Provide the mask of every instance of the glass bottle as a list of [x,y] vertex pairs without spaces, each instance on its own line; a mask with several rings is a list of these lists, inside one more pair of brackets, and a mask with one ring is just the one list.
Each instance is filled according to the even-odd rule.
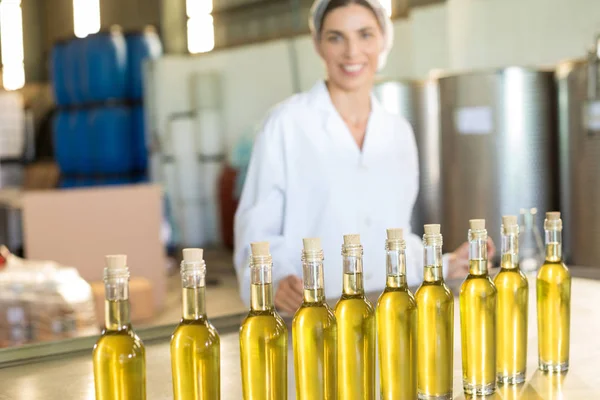
[[335,314],[338,325],[338,368],[339,398],[346,400],[375,400],[375,339],[375,313],[372,305],[365,296],[363,284],[363,251],[359,235],[345,235],[342,250],[344,275],[343,276],[343,292],[340,299],[335,307]]
[[283,320],[275,310],[273,302],[272,275],[272,258],[269,252],[269,244],[265,242],[251,243],[252,256],[250,265],[251,273],[251,308],[240,329],[240,348],[243,400],[287,400],[287,343],[288,333],[287,328]]
[[469,246],[469,273],[461,287],[459,296],[460,308],[461,341],[463,380],[463,387],[466,394],[479,395],[489,395],[495,392],[496,384],[496,309],[497,291],[487,272],[487,231],[485,227],[485,220],[481,219],[470,220],[470,229],[468,234]]
[[493,280],[497,290],[496,339],[496,359],[497,379],[499,384],[517,384],[525,382],[527,349],[528,299],[529,294],[528,281],[518,265],[519,244],[518,240],[519,234],[519,228],[516,216],[503,216],[502,221],[502,245],[501,270]]
[[387,275],[386,286],[377,303],[376,312],[380,377],[380,400],[411,400],[417,398],[416,381],[416,317],[417,309],[415,299],[408,287],[406,277],[406,244],[403,238],[403,229],[387,229],[386,251]]
[[320,239],[315,238],[303,239],[304,249],[302,253],[304,294],[302,305],[295,314],[292,324],[293,347],[296,385],[296,399],[301,400],[311,400],[316,399],[333,400],[338,398],[337,375],[337,325],[335,315],[325,300],[323,268],[323,254]]
[[105,327],[93,350],[93,365],[96,400],[146,400],[146,393],[145,347],[132,328],[130,320],[129,289],[128,285],[129,275],[125,255],[108,255],[106,259],[106,267],[104,271],[105,293]]
[[546,372],[564,372],[569,369],[570,324],[571,292],[571,277],[568,269],[562,260],[562,222],[559,212],[548,212],[544,223],[546,243],[546,260],[538,272],[536,283],[539,361],[539,369]]
[[519,268],[526,274],[534,273],[539,269],[543,262],[544,258],[544,251],[542,238],[536,222],[537,210],[535,207],[528,210],[526,209],[520,209],[521,223],[520,221],[519,250]]
[[440,231],[440,224],[424,225],[425,233],[423,237],[424,249],[424,281],[415,293],[417,308],[417,392],[419,400],[451,400],[453,395],[453,389],[454,305],[454,296],[444,281],[442,271],[442,248],[443,240]]
[[172,336],[170,345],[174,400],[218,400],[220,396],[220,339],[217,331],[209,321],[206,314],[205,303],[205,285],[206,267],[203,257],[203,249],[183,249],[183,260],[181,264],[182,290],[182,318]]

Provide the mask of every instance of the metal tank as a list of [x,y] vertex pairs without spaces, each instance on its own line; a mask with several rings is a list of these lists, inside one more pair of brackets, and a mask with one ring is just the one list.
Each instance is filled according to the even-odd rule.
[[411,225],[413,233],[423,235],[423,225],[427,223],[435,223],[441,221],[440,186],[440,156],[438,94],[436,80],[416,81],[394,80],[386,80],[376,83],[374,90],[376,96],[387,111],[401,116],[408,120],[413,129],[418,149],[419,161],[419,193],[413,211]]
[[[556,91],[552,72],[542,71],[518,67],[511,67],[494,71],[470,73],[439,78],[440,115],[442,146],[442,181],[443,219],[442,228],[445,250],[452,251],[467,240],[469,218],[485,218],[488,231],[500,250],[500,235],[501,217],[508,214],[518,215],[521,208],[536,207],[540,213],[556,209],[558,172],[557,165],[555,107]],[[541,230],[544,218],[538,218],[537,223]]]
[[558,91],[560,154],[560,176],[561,208],[563,220],[563,230],[564,252],[568,261],[576,265],[600,267],[600,112],[600,37],[598,37],[593,50],[586,59],[565,62],[558,65],[556,72]]

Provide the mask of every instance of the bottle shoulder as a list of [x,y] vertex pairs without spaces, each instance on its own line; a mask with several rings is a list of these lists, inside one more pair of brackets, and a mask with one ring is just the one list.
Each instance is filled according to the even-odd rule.
[[179,339],[177,340],[186,339],[194,340],[199,338],[208,342],[219,342],[219,335],[216,329],[208,319],[199,319],[197,320],[182,320],[175,329],[172,336],[172,340]]
[[438,282],[433,283],[429,282],[423,282],[420,287],[416,291],[414,296],[417,303],[426,299],[432,296],[439,297],[443,297],[450,301],[454,301],[454,295],[450,289],[443,280]]
[[570,272],[567,266],[562,262],[545,262],[540,268],[537,275],[537,281],[542,281],[553,282],[569,280],[570,281],[571,277]]
[[263,311],[258,312],[254,311],[250,312],[243,322],[240,328],[240,336],[252,335],[267,336],[287,334],[287,328],[284,320],[278,313],[273,310]]
[[374,312],[374,308],[371,302],[363,295],[354,295],[350,296],[346,295],[342,295],[342,296],[335,306],[334,311],[336,318],[339,318],[339,314],[348,311],[357,312],[361,312],[366,315],[372,315]]
[[501,269],[496,275],[493,280],[493,281],[497,288],[508,286],[515,287],[523,287],[527,288],[529,286],[527,277],[525,275],[520,269],[517,268],[513,269]]
[[108,353],[106,352],[133,355],[143,355],[145,352],[145,348],[142,341],[132,329],[125,329],[127,330],[113,331],[104,330],[102,334],[96,343],[93,351],[94,355],[101,353]]
[[399,305],[409,309],[416,308],[416,301],[415,297],[409,289],[401,290],[386,290],[379,296],[376,307],[378,309],[382,307],[390,306],[392,305],[397,306]]
[[476,295],[491,294],[495,294],[497,290],[494,284],[489,275],[472,275],[470,273],[462,284],[460,289],[459,296],[467,295],[471,294]]

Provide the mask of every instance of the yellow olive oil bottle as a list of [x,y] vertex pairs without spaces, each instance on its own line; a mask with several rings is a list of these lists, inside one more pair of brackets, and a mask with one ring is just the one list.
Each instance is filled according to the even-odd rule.
[[518,249],[519,227],[516,216],[503,216],[502,221],[502,244],[501,269],[494,279],[497,292],[496,325],[496,368],[497,380],[499,384],[519,384],[525,382],[526,370],[528,314],[528,299],[529,293],[528,280],[518,266],[519,253]]
[[206,266],[203,257],[203,249],[183,249],[183,260],[181,264],[182,290],[182,318],[172,336],[170,345],[174,400],[218,400],[220,396],[220,339],[217,331],[209,321],[206,314],[205,303],[205,286]]
[[125,255],[108,255],[106,259],[106,267],[104,271],[105,293],[105,327],[93,350],[93,364],[96,400],[146,400],[146,393],[145,347],[142,342],[132,329],[130,318],[129,291],[129,270],[126,265],[127,259]]
[[470,229],[468,234],[469,248],[469,273],[462,285],[459,293],[463,381],[464,392],[473,395],[489,395],[495,392],[496,384],[496,307],[497,291],[487,272],[487,232],[484,219],[472,219],[470,223]]
[[287,343],[288,333],[287,328],[283,320],[275,310],[273,300],[272,277],[272,259],[267,242],[251,243],[251,308],[240,329],[240,348],[243,400],[287,400]]
[[451,400],[453,395],[454,300],[454,296],[443,280],[442,265],[442,246],[443,242],[439,224],[424,225],[425,234],[423,238],[424,248],[424,280],[415,294],[417,309],[417,392],[418,400]]
[[325,300],[323,266],[323,254],[320,239],[316,238],[303,239],[304,250],[302,254],[303,270],[303,303],[294,316],[292,330],[296,391],[296,400],[311,400],[315,399],[330,400],[338,400],[337,361],[337,325],[335,315]]
[[571,288],[571,274],[562,260],[562,222],[559,212],[548,212],[544,223],[546,247],[546,255],[545,262],[538,272],[536,284],[538,332],[539,360],[539,369],[546,372],[566,372],[569,367]]
[[412,400],[417,397],[416,382],[416,319],[417,309],[414,296],[408,288],[406,276],[406,244],[403,238],[403,229],[387,229],[386,252],[387,276],[386,286],[377,303],[376,313],[380,378],[380,400]]
[[343,264],[343,292],[335,307],[335,314],[338,326],[338,367],[339,399],[350,400],[376,400],[375,373],[375,340],[375,313],[372,305],[365,296],[363,284],[363,251],[359,235],[345,235],[342,248]]

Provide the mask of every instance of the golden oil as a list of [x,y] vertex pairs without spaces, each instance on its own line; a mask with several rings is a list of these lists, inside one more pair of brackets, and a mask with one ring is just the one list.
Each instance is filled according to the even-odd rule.
[[433,400],[452,399],[453,391],[454,305],[454,296],[443,280],[442,269],[442,238],[439,225],[425,225],[424,246],[424,281],[415,293],[417,308],[417,393],[419,400]]
[[287,328],[283,320],[274,309],[272,289],[272,259],[269,253],[269,244],[265,242],[251,243],[252,250],[251,273],[251,309],[240,329],[240,348],[243,400],[287,400]]
[[207,318],[205,307],[205,283],[206,267],[203,258],[202,249],[183,249],[184,258],[181,265],[182,287],[182,320],[176,328],[172,336],[170,345],[174,400],[218,400],[220,396],[220,339],[216,330]]
[[546,242],[546,260],[538,272],[536,284],[539,362],[539,369],[546,372],[564,372],[568,370],[569,364],[570,324],[571,292],[571,277],[568,269],[562,260],[562,223],[559,212],[548,212],[544,223]]
[[146,400],[146,393],[145,348],[141,340],[133,331],[130,320],[130,308],[128,298],[128,287],[129,271],[126,265],[126,256],[122,255],[106,256],[107,265],[104,271],[105,291],[105,328],[93,349],[93,364],[96,400]]
[[296,384],[296,400],[309,400],[318,399],[329,400],[338,399],[337,374],[337,325],[334,313],[325,301],[323,270],[323,254],[319,239],[304,239],[304,250],[302,255],[304,295],[303,303],[295,315],[292,324],[293,349]]
[[338,326],[338,378],[339,398],[346,400],[375,400],[376,396],[375,377],[375,314],[373,306],[364,295],[362,256],[363,252],[359,235],[345,235],[342,250],[344,275],[343,276],[343,292],[335,307],[335,314]]
[[487,272],[487,232],[485,228],[485,220],[470,220],[469,241],[469,273],[462,285],[459,293],[463,381],[464,393],[476,395],[489,395],[495,392],[496,384],[496,307],[497,291]]
[[525,382],[526,370],[528,318],[528,301],[529,291],[527,279],[518,266],[518,248],[519,228],[516,216],[507,216],[503,218],[502,231],[502,248],[501,269],[494,279],[497,292],[496,325],[496,371],[498,384],[518,384]]
[[380,400],[412,400],[417,397],[416,380],[416,316],[417,310],[414,296],[408,288],[406,278],[406,259],[405,250],[406,246],[401,229],[388,229],[386,245],[387,279],[386,286],[377,303],[376,314],[380,379]]

